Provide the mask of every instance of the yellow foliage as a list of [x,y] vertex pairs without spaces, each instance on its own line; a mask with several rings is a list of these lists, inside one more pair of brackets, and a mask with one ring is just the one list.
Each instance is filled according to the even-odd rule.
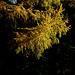
[[[29,37],[30,39],[29,41],[28,39],[29,42],[30,40],[29,44],[28,42],[28,46],[31,46],[29,48],[33,50],[31,51],[34,51],[40,49],[41,53],[40,54],[45,51],[44,50],[44,49],[48,49],[51,45],[52,47],[52,43],[53,44],[57,43],[55,44],[59,43],[59,40],[56,36],[58,32],[59,34],[60,39],[62,35],[62,31],[63,33],[63,34],[67,32],[69,30],[70,26],[68,27],[67,28],[66,23],[68,23],[68,20],[63,21],[62,18],[64,17],[61,15],[63,11],[62,6],[61,4],[59,11],[56,13],[54,12],[50,12],[50,10],[47,11],[51,13],[49,13],[47,14],[46,12],[46,17],[44,13],[45,13],[43,10],[42,14],[43,12],[42,16],[45,16],[40,18],[40,19],[43,18],[41,22],[39,23],[38,21],[37,24],[38,24],[35,28],[34,26],[32,30],[32,28],[28,28],[29,32],[28,30],[29,33],[31,29],[31,34],[29,35],[32,35]],[[51,19],[51,14],[55,14],[54,15]],[[22,37],[19,38],[25,39],[23,41],[26,39]],[[37,53],[37,57],[38,55],[40,53]],[[32,36],[33,36],[34,37],[30,37]],[[50,39],[51,37],[52,39]],[[51,40],[53,39],[53,41]],[[30,42],[31,39],[32,40],[32,42],[31,40]],[[25,43],[26,45],[26,42]]]
[[[50,8],[47,10],[46,11],[43,11],[41,10],[41,11],[40,10],[35,10],[33,9],[33,5],[31,5],[31,7],[27,9],[25,9],[25,7],[23,7],[23,5],[20,6],[15,6],[15,8],[13,9],[12,6],[10,6],[7,4],[7,9],[3,7],[6,7],[6,6],[3,6],[3,4],[0,6],[0,10],[3,10],[3,8],[4,8],[4,11],[7,11],[8,14],[7,14],[9,17],[12,18],[12,20],[14,21],[15,17],[16,17],[16,19],[20,19],[21,20],[22,19],[23,20],[23,24],[22,24],[16,28],[16,30],[13,33],[16,34],[16,37],[13,38],[12,42],[9,43],[12,43],[13,41],[15,41],[15,43],[17,46],[16,52],[18,54],[19,52],[22,51],[22,53],[25,53],[25,56],[27,56],[27,58],[30,52],[33,52],[35,54],[36,57],[40,57],[41,55],[44,52],[44,50],[49,48],[52,47],[53,44],[58,44],[59,43],[59,38],[61,38],[62,35],[65,35],[70,28],[70,26],[67,27],[66,23],[68,23],[68,19],[67,20],[63,20],[64,17],[62,12],[65,10],[62,8],[62,3],[58,11],[58,9],[53,9],[53,8]],[[44,0],[44,3],[43,6],[46,6],[47,7],[48,2],[46,2],[46,5],[45,5],[45,1],[50,1],[52,3],[53,0],[51,0],[51,1],[50,0]],[[12,11],[12,14],[11,11],[10,12],[7,9],[9,9],[8,7],[11,7],[12,9],[11,10],[14,10]],[[60,4],[59,2],[60,0],[57,1],[57,2],[55,2],[56,5],[58,3]],[[59,38],[56,37],[57,33],[59,34]],[[39,0],[37,0],[37,3],[39,3]],[[28,2],[29,4],[32,4]],[[12,15],[9,14],[11,13]],[[50,6],[48,5],[48,6]],[[20,27],[20,26],[22,26]],[[30,26],[28,27],[28,26]],[[13,47],[13,45],[12,46]],[[42,1],[42,0],[41,1]],[[36,2],[36,1],[35,1]],[[29,50],[29,51],[28,51]],[[27,53],[27,54],[26,54]]]

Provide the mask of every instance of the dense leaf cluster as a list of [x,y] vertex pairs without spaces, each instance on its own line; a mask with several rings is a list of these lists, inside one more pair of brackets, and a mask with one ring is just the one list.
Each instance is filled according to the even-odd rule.
[[[28,8],[24,8],[27,6],[24,6],[25,2],[25,1],[20,5],[18,6],[6,4],[5,2],[1,4],[3,5],[0,6],[0,11],[2,11],[6,12],[7,19],[6,17],[7,21],[9,18],[13,20],[14,24],[13,26],[12,26],[14,30],[13,33],[16,34],[16,38],[15,36],[12,41],[9,42],[13,44],[12,45],[11,49],[13,49],[14,46],[16,48],[16,52],[17,54],[21,51],[27,55],[25,56],[29,56],[29,55],[31,52],[34,53],[37,58],[39,58],[44,51],[45,50],[49,48],[50,46],[51,48],[53,44],[58,44],[59,42],[59,37],[60,39],[62,35],[66,35],[67,32],[70,28],[70,26],[67,27],[66,23],[68,23],[68,19],[66,20],[64,20],[64,16],[62,12],[65,10],[62,8],[62,4],[61,4],[59,9],[55,9],[50,7],[51,6],[48,6],[52,4],[49,4],[53,2],[51,1],[55,2],[55,4],[60,4],[60,0],[56,0],[58,1],[54,0],[55,1],[51,0],[40,0],[41,1],[43,1],[42,7],[48,7],[48,10],[43,11],[42,9],[41,11],[37,9],[36,11],[34,8],[35,5],[30,3],[36,3],[34,2],[36,2],[36,1],[33,0],[33,2],[27,2],[31,4],[28,5],[30,6]],[[38,5],[40,3],[39,1],[39,0],[37,0]],[[57,34],[59,35],[57,38]],[[21,21],[20,22],[20,23],[17,22]],[[59,1],[59,3],[57,2]],[[10,26],[9,24],[8,26]]]

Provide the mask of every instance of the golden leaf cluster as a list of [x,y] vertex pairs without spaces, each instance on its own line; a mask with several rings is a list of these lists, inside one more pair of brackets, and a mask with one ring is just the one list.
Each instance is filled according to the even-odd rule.
[[[68,26],[67,28],[66,23],[68,23],[68,19],[66,20],[62,20],[63,18],[63,14],[61,13],[65,10],[62,9],[62,5],[61,5],[59,10],[55,10],[55,11],[52,9],[47,10],[49,11],[39,11],[39,14],[35,14],[39,16],[35,16],[37,17],[37,23],[36,27],[28,28],[17,28],[20,30],[21,29],[25,31],[25,30],[29,31],[26,33],[22,33],[22,35],[20,31],[20,33],[18,32],[16,33],[17,37],[13,39],[17,41],[15,42],[18,43],[18,48],[19,46],[20,48],[15,51],[18,52],[22,50],[23,49],[24,50],[30,49],[31,51],[31,52],[35,53],[36,58],[37,57],[40,57],[41,55],[44,51],[44,50],[50,48],[48,47],[52,47],[52,44],[58,44],[59,43],[59,39],[60,37],[61,39],[62,35],[65,35],[70,28],[70,26]],[[57,38],[56,36],[58,32],[59,36],[59,38]],[[33,15],[32,14],[32,13],[31,14],[32,16],[36,17]],[[38,12],[37,10],[36,12]],[[21,45],[22,47],[21,49]],[[34,19],[35,21],[35,18]]]
[[[23,52],[21,53],[25,53],[25,54],[28,58],[28,55],[32,52],[34,53],[37,58],[39,58],[44,51],[45,50],[51,47],[52,47],[53,44],[58,44],[59,42],[59,38],[63,37],[62,36],[62,35],[66,35],[67,31],[69,30],[71,25],[70,25],[67,27],[66,23],[68,23],[68,18],[67,20],[63,20],[64,18],[64,16],[62,12],[64,11],[63,6],[62,8],[62,4],[61,4],[59,9],[57,9],[49,8],[48,10],[44,11],[34,10],[33,7],[31,7],[27,9],[24,9],[26,8],[22,6],[24,5],[17,6],[16,5],[14,9],[13,6],[9,6],[9,8],[7,4],[7,9],[4,9],[5,6],[0,6],[0,9],[6,11],[6,13],[11,19],[12,17],[13,22],[15,19],[16,21],[17,22],[16,18],[17,19],[23,20],[23,24],[20,24],[18,28],[17,26],[15,31],[12,32],[17,35],[15,36],[17,37],[14,37],[12,41],[10,43],[14,42],[11,48],[13,49],[13,45],[16,46],[17,44],[17,49],[15,50],[17,54],[21,51]],[[48,3],[50,1],[54,1],[52,0],[48,0]],[[11,8],[11,9],[13,11],[7,10]],[[57,37],[57,34],[59,34],[59,37]],[[39,0],[38,1],[37,3],[39,3]],[[47,0],[43,0],[46,1],[47,1]],[[61,0],[57,0],[59,1]]]

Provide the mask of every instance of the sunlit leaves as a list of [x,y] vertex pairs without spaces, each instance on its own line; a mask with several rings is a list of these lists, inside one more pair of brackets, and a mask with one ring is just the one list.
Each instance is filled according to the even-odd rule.
[[[21,9],[19,7],[16,7],[16,8],[19,8],[19,9],[16,10],[18,11],[18,14],[20,14],[20,15],[18,15],[19,16],[19,18],[22,17],[23,19],[25,19],[26,15],[28,19],[30,19],[29,21],[26,21],[26,23],[27,25],[31,25],[29,24],[29,21],[31,22],[32,25],[32,21],[34,23],[33,25],[33,27],[28,28],[28,27],[25,27],[25,25],[23,25],[23,28],[21,27],[21,28],[17,28],[17,30],[15,31],[16,37],[15,38],[13,38],[13,41],[15,40],[17,44],[18,48],[16,49],[16,54],[18,54],[21,51],[23,54],[25,51],[27,51],[26,53],[27,53],[27,55],[29,55],[29,51],[34,53],[36,57],[40,57],[44,51],[45,50],[49,48],[52,47],[53,44],[58,44],[59,43],[59,39],[57,39],[62,37],[62,35],[65,35],[67,32],[69,30],[70,26],[68,27],[66,26],[66,23],[68,23],[68,19],[67,20],[63,20],[64,17],[62,13],[64,11],[61,4],[61,5],[59,10],[57,9],[56,11],[55,9],[51,9],[50,7],[49,10],[46,11],[43,11],[41,10],[40,12],[39,10],[25,9],[25,11],[24,12],[20,10],[24,9],[24,8]],[[47,7],[49,4],[48,3],[52,2],[52,0],[50,1],[50,0],[47,0],[51,2],[48,2],[45,0],[45,2],[44,2],[44,6],[46,6]],[[57,3],[60,4],[58,1],[60,1],[61,0],[55,1],[55,4],[57,4]],[[36,24],[36,27],[34,27],[34,24]],[[30,19],[31,16],[32,20]],[[56,36],[58,34],[58,37]],[[22,16],[21,14],[23,14]],[[24,17],[23,15],[25,15]],[[35,21],[36,23],[34,23]],[[46,2],[46,4],[45,3]],[[16,14],[14,13],[14,14]],[[28,50],[30,50],[28,51]],[[34,12],[34,13],[33,12]],[[25,24],[25,23],[24,24]],[[26,55],[26,54],[25,55]]]

